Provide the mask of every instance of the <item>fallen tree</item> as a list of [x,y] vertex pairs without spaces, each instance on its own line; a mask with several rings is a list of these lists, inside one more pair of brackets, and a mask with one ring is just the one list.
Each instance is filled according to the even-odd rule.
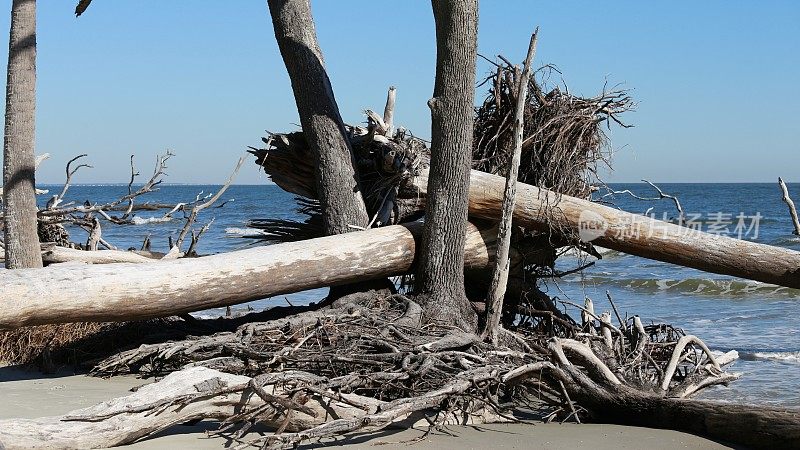
[[[421,231],[421,224],[410,224],[292,243],[243,250],[199,258],[159,261],[146,264],[126,263],[61,267],[57,265],[35,270],[0,271],[0,301],[5,306],[0,314],[0,329],[11,329],[30,325],[90,321],[100,322],[133,320],[167,316],[246,302],[281,294],[351,282],[404,274],[408,272],[414,260],[416,241]],[[470,226],[465,251],[467,268],[489,266],[490,246],[494,239],[491,233],[482,233],[474,226]],[[125,255],[139,260],[139,255]]]
[[[4,287],[0,300],[7,306],[0,316],[0,329],[9,329],[29,325],[78,321],[108,321],[160,317],[239,303],[302,290],[407,273],[414,259],[414,227],[386,227],[357,234],[246,250],[189,260],[159,262],[143,267],[113,264],[100,267],[47,268],[43,271],[5,271],[0,274],[0,282]],[[800,252],[701,232],[665,222],[621,211],[591,202],[520,184],[514,217],[518,224],[532,228],[550,227],[578,234],[582,226],[597,230],[598,236],[592,242],[620,251],[708,271],[800,289]],[[505,181],[501,177],[473,170],[470,187],[470,213],[477,217],[499,219]],[[472,227],[466,256],[480,259],[487,254],[485,237]],[[420,194],[415,201],[423,203],[426,172],[423,168],[411,181]],[[53,297],[61,300],[53,305]]]
[[[800,252],[704,232],[653,218],[623,211],[594,202],[519,183],[513,217],[516,224],[528,229],[558,232],[568,240],[576,236],[590,236],[592,243],[625,253],[715,273],[734,276],[794,288],[800,288]],[[259,164],[270,174],[280,171],[282,175],[273,177],[274,181],[287,191],[310,198],[315,198],[313,180],[303,176],[309,163],[300,136],[272,140],[273,150],[256,152]],[[470,177],[469,212],[471,217],[500,220],[505,184],[504,177],[473,170]],[[398,170],[396,183],[401,186],[395,198],[399,221],[424,209],[428,175],[427,168],[408,166]]]

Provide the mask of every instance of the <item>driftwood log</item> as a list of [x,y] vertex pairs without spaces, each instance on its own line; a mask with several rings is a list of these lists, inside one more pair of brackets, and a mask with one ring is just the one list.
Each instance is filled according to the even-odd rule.
[[154,258],[153,254],[149,252],[126,251],[116,250],[107,250],[87,251],[65,247],[44,245],[42,253],[43,260],[45,264],[75,263],[94,264],[129,263],[137,263],[154,262],[158,260]]
[[[619,210],[590,201],[520,183],[517,188],[513,222],[527,229],[558,232],[569,239],[579,235],[586,241],[621,252],[700,270],[800,289],[800,252],[709,233],[648,217]],[[316,198],[314,180],[307,175],[310,163],[304,156],[302,138],[294,135],[278,135],[286,143],[276,151],[255,150],[258,164],[262,165],[275,183],[286,191],[311,199]],[[470,173],[469,216],[496,221],[501,219],[505,181],[504,177],[474,170]],[[429,174],[428,168],[407,167],[406,178],[396,200],[401,216],[411,216],[424,210]]]
[[[515,222],[527,228],[542,229],[546,227],[567,230],[579,235],[597,236],[591,243],[625,253],[714,273],[733,276],[793,288],[800,288],[800,252],[704,232],[643,216],[622,211],[586,200],[558,194],[521,183],[518,187],[516,207],[514,213]],[[470,189],[470,216],[499,220],[505,182],[502,177],[472,170]],[[425,171],[413,181],[415,186],[423,193]]]
[[[794,288],[800,288],[800,252],[782,248],[705,232],[645,216],[622,211],[587,200],[557,193],[520,182],[517,188],[513,222],[527,229],[559,232],[568,238],[578,236],[594,244],[625,253],[718,274],[727,275]],[[273,180],[286,191],[309,198],[316,198],[313,179],[306,176],[310,162],[303,157],[302,144],[283,137],[288,144],[288,151],[254,152]],[[470,177],[469,216],[500,221],[506,178],[472,169]],[[412,168],[395,201],[405,217],[423,210],[429,174],[428,168]]]
[[[124,321],[168,316],[267,298],[275,295],[352,282],[406,274],[414,262],[416,242],[421,232],[421,223],[395,226],[304,241],[243,250],[199,258],[157,261],[147,264],[127,263],[60,267],[56,265],[41,269],[0,270],[0,301],[4,306],[0,316],[0,329],[14,329],[22,326],[85,321]],[[465,252],[465,268],[487,267],[493,254],[494,231],[481,231],[471,224],[468,228]]]
[[[141,267],[122,264],[0,272],[0,301],[6,306],[0,316],[0,329],[11,329],[27,325],[81,321],[112,321],[166,316],[234,304],[302,290],[407,273],[415,258],[414,230],[420,230],[418,225],[396,226],[360,232],[350,236],[331,237],[240,251],[188,260],[158,262]],[[591,242],[619,251],[716,273],[730,275],[800,289],[800,252],[706,233],[646,217],[620,211],[585,200],[557,194],[525,184],[519,184],[514,218],[518,224],[531,228],[556,227],[579,232],[582,226],[598,236]],[[506,181],[501,177],[473,170],[470,187],[470,215],[498,220]],[[472,259],[467,265],[488,265],[486,242],[496,240],[471,227],[465,256]],[[424,194],[427,172],[423,170],[412,182]]]

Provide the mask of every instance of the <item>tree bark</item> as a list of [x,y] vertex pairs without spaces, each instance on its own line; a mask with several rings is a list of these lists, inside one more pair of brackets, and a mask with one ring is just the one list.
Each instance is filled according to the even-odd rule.
[[37,212],[35,192],[35,157],[34,153],[35,123],[36,45],[36,0],[13,0],[12,5],[7,81],[4,144],[3,190],[5,241],[5,266],[10,269],[42,267],[42,263],[37,228]]
[[[405,274],[411,270],[421,230],[420,223],[406,226],[392,226],[366,231],[262,247],[203,257],[145,263],[124,263],[97,265],[50,266],[43,269],[24,269],[0,272],[0,305],[0,330],[50,323],[123,321],[168,316],[251,301],[286,293]],[[487,268],[493,255],[496,230],[480,230],[469,224],[463,249],[467,255],[463,269]]]
[[327,235],[341,234],[366,227],[369,221],[357,178],[353,154],[324,64],[321,50],[318,44],[309,0],[269,0],[268,3],[279,48],[290,78],[304,134],[314,154],[314,173],[323,213],[324,228]]
[[463,266],[465,229],[467,222],[467,198],[471,160],[478,11],[477,0],[434,0],[432,4],[436,25],[437,55],[436,76],[433,97],[429,102],[432,124],[431,158],[430,175],[427,186],[428,198],[420,259],[416,273],[415,288],[426,314],[426,319],[458,326],[466,330],[475,330],[478,318],[465,296]]
[[795,449],[800,445],[800,410],[788,408],[734,404],[697,400],[666,398],[642,393],[623,387],[616,389],[586,389],[567,383],[571,397],[581,405],[592,411],[597,422],[669,429],[693,433],[754,448]]

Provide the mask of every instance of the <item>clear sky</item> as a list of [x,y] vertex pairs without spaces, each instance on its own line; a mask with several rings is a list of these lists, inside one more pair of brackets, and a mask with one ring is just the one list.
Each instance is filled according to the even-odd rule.
[[[771,1],[499,1],[481,0],[478,52],[490,56],[501,53],[515,61],[522,61],[532,28],[540,26],[537,64],[555,63],[572,92],[594,96],[607,80],[631,88],[639,107],[626,118],[636,128],[613,131],[615,170],[608,181],[705,182],[773,181],[779,176],[800,182],[800,129],[797,112],[800,95],[800,4],[799,0]],[[40,183],[62,182],[64,162],[76,154],[87,153],[95,168],[81,173],[77,182],[124,182],[128,176],[128,156],[134,153],[143,174],[150,170],[156,154],[170,149],[177,154],[169,169],[169,182],[222,183],[247,145],[258,145],[265,130],[282,131],[295,129],[298,120],[288,78],[276,45],[265,1],[173,0],[96,0],[82,18],[73,17],[73,0],[40,0],[38,7],[38,79],[37,152],[53,154],[37,175]],[[434,29],[430,3],[422,0],[313,0],[318,35],[342,115],[349,122],[361,121],[364,108],[382,109],[387,86],[398,86],[397,121],[422,137],[431,134],[427,101],[432,91],[435,61]],[[252,164],[245,164],[238,183],[265,183],[265,179]],[[0,28],[8,30],[10,1],[0,16]],[[478,66],[479,76],[489,71],[485,63]],[[8,60],[4,44],[0,61]]]

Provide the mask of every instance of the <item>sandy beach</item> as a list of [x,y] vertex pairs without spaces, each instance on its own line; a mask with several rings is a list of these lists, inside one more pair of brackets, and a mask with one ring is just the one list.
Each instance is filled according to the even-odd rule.
[[[462,450],[491,448],[526,449],[554,449],[591,447],[597,449],[674,449],[678,448],[709,449],[732,448],[694,435],[672,431],[624,426],[586,424],[537,424],[490,425],[475,427],[449,427],[452,436],[444,433],[434,433],[410,447],[419,450],[438,449]],[[0,418],[31,418],[57,415],[119,396],[127,395],[129,389],[148,382],[134,377],[118,377],[110,379],[97,379],[62,371],[52,376],[12,367],[1,367],[0,375]],[[176,426],[157,437],[125,447],[132,449],[225,449],[226,440],[218,437],[209,438],[204,431],[215,429],[216,424],[203,422],[194,426]],[[409,447],[408,442],[423,435],[424,430],[395,430],[391,429],[365,436],[325,442],[326,445],[357,449]],[[318,443],[300,448],[318,448]]]

